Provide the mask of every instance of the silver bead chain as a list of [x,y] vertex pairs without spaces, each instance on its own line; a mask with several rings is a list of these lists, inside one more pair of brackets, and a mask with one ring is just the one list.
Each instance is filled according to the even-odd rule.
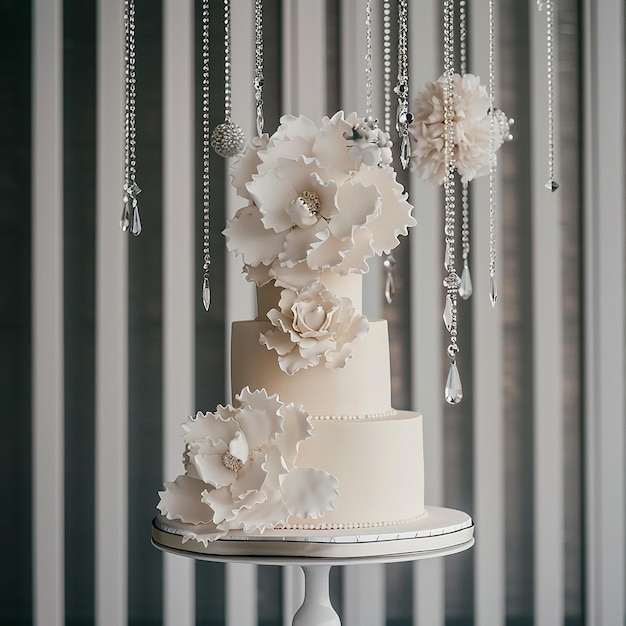
[[390,0],[383,0],[383,72],[384,94],[383,129],[388,135],[391,131],[392,99],[392,93],[391,72],[392,68],[391,59],[391,13]]
[[264,66],[263,29],[263,17],[262,0],[255,0],[255,70],[254,83],[256,110],[256,121],[257,133],[259,137],[263,134],[264,122],[262,93],[264,85],[264,76],[263,72]]
[[232,109],[232,86],[231,63],[231,25],[230,0],[224,0],[224,117],[227,122],[231,121]]
[[446,293],[446,304],[444,310],[444,320],[451,339],[446,351],[451,365],[445,392],[446,402],[453,404],[457,403],[463,398],[459,380],[457,385],[449,385],[451,380],[458,380],[458,372],[456,366],[456,359],[459,349],[457,342],[457,299],[460,279],[455,269],[455,217],[456,209],[455,186],[454,129],[454,0],[444,0],[443,10],[444,14],[443,42],[444,54],[444,134],[445,144],[444,148],[445,162],[444,189],[444,230],[446,250],[446,275],[443,282]]
[[365,83],[366,91],[366,97],[365,116],[371,118],[373,114],[373,106],[372,102],[373,98],[372,73],[372,34],[371,11],[371,4],[370,0],[367,0],[366,7],[366,44],[365,67],[365,75],[366,79]]
[[123,231],[129,230],[134,235],[139,235],[141,231],[141,223],[138,209],[137,196],[141,191],[136,182],[136,63],[135,40],[135,0],[125,0],[124,7],[125,47],[125,117],[124,140],[124,165],[123,208],[120,226]]
[[490,162],[489,173],[489,252],[490,296],[491,306],[495,307],[498,294],[497,290],[496,271],[496,168],[495,141],[495,131],[496,119],[494,113],[495,73],[495,0],[489,0],[489,99],[490,121],[489,138],[490,142],[489,155]]
[[414,118],[409,108],[408,48],[408,11],[407,0],[399,0],[398,5],[398,66],[397,83],[395,89],[398,101],[396,123],[396,128],[400,141],[400,161],[404,170],[409,164],[411,151],[408,127]]
[[210,0],[203,0],[202,5],[202,122],[203,154],[202,158],[203,168],[202,172],[203,190],[203,259],[202,300],[204,308],[208,312],[211,298],[209,280],[209,272],[211,264],[210,251],[210,177],[209,173],[210,149],[210,117],[209,94],[209,34],[209,8]]
[[547,28],[546,41],[547,71],[548,105],[548,180],[544,186],[552,192],[559,188],[559,184],[555,179],[555,155],[554,132],[554,35],[554,20],[555,22],[554,8],[552,0],[545,0],[544,4],[546,13],[546,24]]
[[[469,272],[470,234],[470,213],[469,186],[467,182],[462,182],[462,194],[461,198],[462,212],[461,239],[462,247],[462,256],[464,267],[464,272]],[[467,73],[467,21],[466,0],[460,0],[459,5],[459,66],[460,74],[463,75]],[[471,289],[465,291],[461,294],[464,299],[470,298],[471,293]]]

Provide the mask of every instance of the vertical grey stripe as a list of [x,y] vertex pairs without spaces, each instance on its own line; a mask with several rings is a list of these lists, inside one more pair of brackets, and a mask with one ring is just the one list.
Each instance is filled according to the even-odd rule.
[[101,626],[126,623],[128,578],[127,564],[128,544],[128,456],[127,443],[128,421],[128,355],[127,236],[121,233],[119,226],[123,178],[123,144],[122,139],[123,119],[123,20],[122,3],[100,0],[98,4],[97,135],[96,310],[96,490],[96,601],[95,622]]
[[35,522],[33,526],[35,623],[59,626],[64,623],[64,484],[63,480],[64,434],[64,383],[63,285],[62,70],[62,2],[42,0],[34,3],[33,27],[34,95],[33,124],[33,272],[32,276],[33,318],[33,505]]
[[625,411],[623,387],[625,378],[624,331],[624,211],[626,193],[622,174],[625,166],[624,143],[624,5],[618,0],[584,2],[585,46],[585,200],[585,353],[585,419],[586,555],[587,581],[585,622],[590,626],[605,626],[622,623],[625,615],[624,510],[624,417]]

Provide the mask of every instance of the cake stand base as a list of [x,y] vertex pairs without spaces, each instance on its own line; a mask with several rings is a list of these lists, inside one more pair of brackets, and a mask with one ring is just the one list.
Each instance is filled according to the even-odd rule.
[[188,537],[193,536],[192,526],[158,517],[154,520],[152,530],[152,544],[163,551],[200,560],[219,562],[239,562],[263,565],[299,565],[305,574],[305,597],[302,605],[293,618],[293,626],[341,626],[340,618],[330,603],[329,576],[331,567],[335,565],[402,562],[447,556],[470,548],[474,542],[474,527],[470,516],[460,511],[438,507],[426,507],[427,516],[414,523],[380,529],[346,529],[339,531],[295,531],[280,530],[268,531],[261,535],[246,535],[234,532],[227,537],[205,545]]

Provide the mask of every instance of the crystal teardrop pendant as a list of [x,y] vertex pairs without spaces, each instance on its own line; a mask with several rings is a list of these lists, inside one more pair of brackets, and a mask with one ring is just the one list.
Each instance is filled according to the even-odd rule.
[[446,400],[449,404],[459,404],[463,397],[463,393],[462,386],[458,370],[455,362],[452,361],[446,382],[444,395]]
[[444,261],[444,268],[448,271],[450,271],[450,243],[446,242],[445,246]]
[[458,292],[461,297],[465,300],[469,299],[473,293],[473,289],[470,272],[468,264],[465,263],[461,278],[461,283]]
[[444,310],[443,313],[443,320],[447,330],[449,332],[452,326],[453,319],[452,310],[452,299],[450,295],[446,295]]
[[206,273],[203,278],[202,291],[202,297],[203,305],[206,311],[208,311],[210,306],[211,294],[210,296],[209,278]]
[[559,184],[555,181],[553,180],[549,180],[549,181],[545,183],[545,186],[549,191],[554,192],[559,188]]
[[134,236],[138,236],[142,230],[141,222],[137,203],[136,199],[133,203],[133,213],[131,227],[131,231]]
[[389,271],[387,274],[385,285],[385,297],[388,304],[391,304],[396,293],[395,278],[394,280],[393,272]]
[[403,169],[407,168],[409,164],[411,156],[411,150],[409,136],[408,132],[404,132],[401,140],[400,151],[400,159]]
[[495,307],[496,302],[498,297],[496,280],[494,275],[492,275],[490,279],[490,292],[489,294],[492,307]]
[[127,195],[124,198],[124,203],[120,221],[120,227],[122,231],[126,232],[130,225],[130,220],[129,201]]

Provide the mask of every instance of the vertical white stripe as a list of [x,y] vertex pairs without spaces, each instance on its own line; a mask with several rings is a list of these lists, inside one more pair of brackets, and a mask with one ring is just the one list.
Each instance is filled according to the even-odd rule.
[[[252,0],[238,0],[231,3],[232,51],[232,120],[243,128],[248,141],[256,134],[255,109],[252,89],[254,73],[254,4]],[[226,564],[226,626],[253,626],[257,621],[257,569],[255,565],[237,564]],[[241,259],[229,253],[226,263],[226,281],[227,377],[227,397],[230,401],[230,341],[232,320],[252,319],[256,316],[255,291],[252,284],[247,282],[242,272]],[[242,199],[238,198],[227,174],[226,179],[226,199],[227,219],[233,216],[237,209],[243,205]],[[272,70],[266,66],[265,71],[266,75]],[[220,11],[216,11],[214,15],[220,15]],[[242,390],[231,390],[236,393]],[[231,164],[228,160],[226,168]]]
[[[485,626],[499,626],[505,622],[505,571],[504,463],[503,456],[504,440],[503,423],[502,336],[503,332],[502,309],[505,304],[501,298],[493,309],[489,297],[489,202],[488,181],[486,176],[472,183],[473,204],[471,236],[473,253],[472,274],[473,285],[472,306],[474,325],[474,505],[477,543],[474,548],[475,602],[475,623]],[[483,77],[482,84],[488,84],[488,1],[481,0],[470,12],[470,56],[475,73]],[[496,234],[497,252],[496,271],[499,284],[505,279],[503,257],[506,252],[502,247],[500,176],[496,179]],[[498,44],[496,40],[496,105],[498,86]],[[496,33],[498,16],[496,9]]]
[[386,623],[385,614],[385,567],[380,565],[352,565],[344,567],[343,603],[344,607],[343,624],[347,626],[382,626]]
[[623,173],[625,168],[624,141],[624,5],[618,0],[586,1],[584,18],[586,51],[585,66],[585,220],[585,391],[585,408],[586,568],[586,625],[605,626],[625,623],[625,573],[624,530],[625,446],[624,417],[626,410],[624,397],[625,365],[624,309],[625,262],[624,211],[626,196]]
[[101,0],[98,4],[97,129],[96,321],[96,599],[96,622],[102,626],[127,623],[127,486],[128,478],[127,455],[128,390],[127,301],[127,250],[128,234],[120,232],[119,219],[122,210],[123,164],[123,3]]
[[[551,193],[544,186],[548,179],[547,134],[546,15],[531,6],[531,108],[532,130],[531,144],[532,218],[533,348],[533,430],[534,537],[534,619],[538,626],[562,623],[564,618],[564,555],[563,432],[562,313],[560,211],[559,192]],[[558,73],[554,79],[556,132],[558,128]],[[556,177],[558,181],[558,133],[555,132]],[[557,37],[553,38],[555,63],[558,58]]]
[[[444,294],[441,281],[443,257],[443,228],[440,189],[419,179],[412,173],[410,183],[410,201],[415,206],[414,213],[417,223],[411,234],[411,271],[412,281],[411,306],[413,313],[412,343],[413,407],[423,413],[424,445],[425,500],[428,505],[444,505],[443,436],[443,391],[445,382],[442,378],[443,340],[442,310]],[[410,19],[409,44],[410,91],[414,96],[425,82],[434,80],[441,74],[440,33],[440,7],[435,3],[427,3],[419,6],[420,21]],[[427,559],[413,563],[414,580],[413,591],[413,624],[421,626],[443,625],[445,621],[444,559]]]
[[[164,370],[163,393],[164,476],[168,481],[181,472],[181,424],[187,415],[194,413],[195,354],[194,349],[194,304],[200,296],[200,285],[194,275],[194,170],[194,9],[192,0],[166,0],[163,6],[164,34],[164,177],[163,234],[164,256],[163,262],[164,282]],[[167,625],[190,626],[195,623],[195,561],[165,554],[164,563],[164,620]]]
[[303,115],[318,123],[326,112],[326,47],[325,0],[283,0],[283,57],[284,95],[283,112],[297,116]]
[[32,287],[33,319],[33,450],[33,552],[34,616],[36,624],[60,625],[64,623],[64,438],[63,259],[62,46],[62,0],[37,0],[33,5],[33,54],[34,68],[33,91],[33,220],[32,243],[33,266]]

